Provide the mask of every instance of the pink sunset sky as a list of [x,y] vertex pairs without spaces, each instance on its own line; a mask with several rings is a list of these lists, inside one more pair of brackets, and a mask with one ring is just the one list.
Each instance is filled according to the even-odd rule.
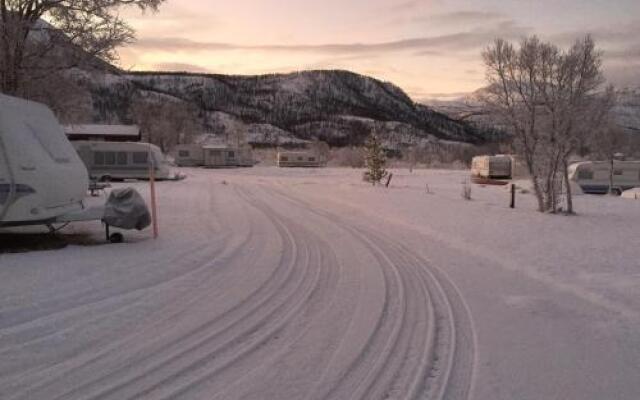
[[457,96],[481,88],[485,79],[480,52],[498,36],[516,41],[526,35],[535,34],[564,46],[586,33],[592,34],[605,52],[605,68],[609,81],[619,86],[640,86],[640,1],[634,0],[513,0],[509,1],[491,0],[464,1],[460,0],[319,0],[168,0],[157,14],[142,15],[136,10],[125,10],[122,15],[137,31],[138,41],[120,50],[121,66],[125,69],[186,71],[231,74],[256,74],[286,72],[310,69],[345,69],[390,81],[400,86],[416,100]]

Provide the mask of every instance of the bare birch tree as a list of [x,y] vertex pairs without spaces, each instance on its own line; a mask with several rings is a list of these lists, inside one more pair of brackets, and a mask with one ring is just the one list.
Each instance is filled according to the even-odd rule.
[[567,190],[567,211],[573,214],[573,205],[567,170],[570,156],[576,152],[590,131],[603,124],[610,110],[610,103],[602,100],[608,96],[602,89],[604,81],[602,74],[602,53],[596,49],[594,41],[588,36],[579,40],[568,50],[562,50],[552,43],[544,43],[534,36],[522,41],[518,48],[500,38],[483,53],[489,86],[483,98],[486,108],[500,119],[502,124],[508,128],[514,137],[514,147],[524,160],[531,177],[540,212],[557,212],[563,181]]
[[0,91],[12,95],[24,95],[25,81],[49,78],[53,72],[69,69],[84,63],[100,64],[98,60],[109,62],[118,58],[115,50],[118,46],[130,42],[134,36],[133,30],[119,17],[119,11],[122,7],[131,6],[137,7],[143,11],[150,10],[155,11],[164,0],[0,0]]
[[163,152],[167,152],[176,145],[190,143],[194,132],[199,129],[198,126],[197,113],[193,106],[187,103],[161,98],[150,98],[139,96],[134,99],[131,109],[132,118],[141,129],[145,140],[160,147]]

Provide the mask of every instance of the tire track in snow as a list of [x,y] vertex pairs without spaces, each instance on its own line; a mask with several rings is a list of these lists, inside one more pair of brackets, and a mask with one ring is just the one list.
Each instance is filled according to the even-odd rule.
[[[238,188],[238,192],[241,197],[268,218],[290,238],[292,244],[301,249],[305,249],[305,261],[301,265],[298,258],[293,258],[291,266],[297,268],[304,266],[303,279],[297,285],[294,292],[280,303],[276,309],[267,314],[263,312],[260,316],[261,321],[250,333],[250,337],[236,336],[233,341],[237,346],[226,355],[220,355],[218,362],[207,368],[202,367],[200,371],[187,370],[188,374],[173,376],[171,381],[165,382],[155,387],[153,391],[146,391],[140,394],[146,398],[161,399],[177,399],[187,397],[189,393],[208,383],[243,361],[250,358],[259,364],[250,363],[252,368],[258,368],[261,363],[267,362],[270,352],[278,353],[278,348],[286,347],[286,342],[278,344],[273,340],[285,329],[307,304],[310,298],[318,295],[318,291],[329,289],[321,284],[326,280],[326,276],[330,271],[319,268],[321,255],[319,249],[302,240],[307,234],[299,226],[287,226],[280,217],[245,190]],[[247,368],[240,368],[243,373],[247,373]],[[184,378],[178,382],[176,378]]]
[[[189,292],[200,293],[206,293],[206,291],[192,290],[201,288],[206,289],[207,282],[225,270],[225,260],[235,258],[255,236],[255,228],[252,224],[245,236],[226,242],[232,246],[222,249],[213,248],[217,250],[206,257],[195,259],[200,261],[193,270],[180,277],[158,284],[150,294],[159,297],[163,292],[175,291],[176,287],[169,284],[177,280],[183,280],[201,282],[198,286],[189,285]],[[38,373],[43,378],[38,380],[39,384],[30,388],[28,393],[32,393],[37,389],[45,387],[61,375],[68,375],[82,369],[86,366],[108,356],[119,348],[130,343],[134,343],[149,334],[145,330],[128,335],[98,352],[92,352],[89,347],[78,350],[79,355],[66,360],[61,363],[57,363],[50,368],[40,368]],[[151,325],[159,327],[173,318],[185,308],[199,300],[198,296],[194,297],[182,295],[177,300],[172,300],[172,304],[178,304],[177,310],[173,312],[164,308],[156,313],[162,316]],[[90,323],[90,320],[104,318],[116,310],[109,313],[98,315],[83,323]],[[50,323],[64,325],[66,321],[57,321],[53,319]],[[17,396],[22,391],[18,391],[12,395]],[[135,302],[127,305],[131,307],[135,306]],[[188,277],[197,272],[198,276]],[[63,367],[70,365],[69,370]],[[85,308],[85,314],[90,312]],[[51,398],[50,394],[44,398]],[[185,260],[191,262],[190,258]],[[100,310],[90,310],[95,312]],[[20,375],[24,374],[23,370]]]
[[[193,293],[178,301],[181,306],[164,305],[145,327],[153,330],[136,332],[99,349],[80,349],[77,355],[30,375],[24,383],[33,382],[36,375],[44,378],[40,385],[17,390],[9,399],[189,399],[229,399],[242,398],[252,380],[269,369],[278,368],[278,362],[286,357],[308,363],[303,354],[291,352],[295,344],[309,337],[311,328],[324,320],[331,325],[328,310],[333,303],[337,283],[345,272],[330,245],[341,246],[340,237],[326,237],[295,221],[291,213],[294,209],[320,225],[317,231],[331,227],[327,232],[345,232],[344,240],[367,252],[366,260],[376,257],[376,263],[349,266],[363,273],[380,274],[381,290],[373,294],[379,296],[380,306],[369,319],[372,329],[350,324],[345,331],[332,337],[336,343],[317,370],[318,381],[303,387],[307,396],[286,398],[322,399],[469,399],[473,380],[474,351],[473,326],[462,296],[446,275],[423,258],[375,228],[368,227],[350,217],[343,218],[293,196],[288,192],[262,184],[246,187],[233,184],[227,186],[247,209],[248,218],[253,225],[246,242],[239,242],[223,263],[227,272],[251,273],[253,269],[246,266],[252,263],[260,264],[262,252],[243,254],[243,247],[269,235],[284,248],[265,279],[222,313],[206,313],[197,326],[160,332],[180,311],[196,312],[217,298],[215,293],[207,293],[208,285],[215,284],[220,271],[205,261],[201,266],[203,274],[191,276]],[[351,313],[367,312],[371,291],[366,295],[359,293]],[[77,314],[97,311],[108,317],[118,310],[102,309],[101,305],[76,310]],[[66,325],[74,320],[59,314],[50,321]],[[100,317],[88,315],[78,320],[79,328]],[[155,292],[177,287],[179,280],[149,291]],[[155,329],[159,330],[148,345],[139,345]],[[208,221],[203,220],[198,228],[205,238]],[[146,301],[167,301],[150,293]],[[254,393],[253,399],[285,398],[272,396],[262,397]],[[170,313],[161,318],[163,310]]]
[[[47,368],[38,368],[38,374],[42,375],[43,379],[38,379],[39,384],[30,388],[30,392],[36,389],[44,387],[63,375],[68,375],[83,369],[88,365],[96,362],[110,355],[114,352],[130,343],[136,343],[144,340],[143,338],[149,334],[147,329],[124,337],[96,353],[91,351],[92,345],[86,345],[76,351],[76,355],[61,363],[57,363]],[[115,309],[110,309],[105,312],[99,309],[85,310],[80,310],[93,317],[81,321],[81,325],[69,326],[64,330],[53,333],[48,336],[53,337],[78,330],[106,318],[112,318],[113,314],[125,313],[131,308],[142,302],[153,302],[153,298],[162,296],[158,291],[172,290],[171,282],[167,282],[154,288],[154,293],[143,293],[128,303],[127,295],[121,299],[118,295],[118,300],[127,303],[118,305]],[[173,304],[174,308],[180,308],[174,312],[164,309],[153,313],[162,315],[153,321],[153,325],[160,328],[174,318],[191,304],[196,303],[199,297],[191,298],[187,295],[179,298]],[[212,268],[221,263],[214,263],[201,266],[196,272],[207,272],[203,270]],[[207,277],[201,276],[202,282],[208,282],[213,275]],[[193,286],[194,291],[205,290],[205,287]],[[62,321],[51,321],[56,325],[67,325]],[[184,276],[180,279],[194,280],[199,278]],[[241,245],[239,245],[231,254],[241,251]],[[29,373],[32,371],[22,371],[19,375]],[[114,298],[109,298],[104,302],[112,302]],[[64,365],[71,365],[70,369],[64,369]],[[38,339],[43,342],[47,337]],[[34,343],[28,342],[25,346]],[[176,282],[179,278],[171,280]]]
[[[285,193],[280,189],[273,189],[283,200],[298,204],[311,212],[326,218],[352,232],[364,241],[373,242],[373,247],[383,254],[387,260],[401,260],[401,263],[392,262],[393,267],[402,273],[412,269],[416,270],[427,286],[436,315],[432,322],[435,323],[436,337],[431,349],[425,349],[427,355],[431,351],[434,355],[430,365],[422,364],[422,376],[416,376],[416,385],[413,390],[412,397],[401,396],[401,398],[452,399],[468,399],[472,392],[476,359],[475,352],[475,333],[468,306],[456,286],[444,273],[410,250],[371,228],[364,228],[355,223],[349,224],[339,217],[325,210],[321,211],[316,207],[299,198]],[[427,393],[421,393],[418,385],[422,385]],[[373,380],[379,381],[380,375],[374,375]],[[365,396],[356,396],[348,398],[370,398]],[[428,360],[428,356],[422,359]]]
[[[113,292],[108,291],[104,293],[97,292],[94,288],[46,299],[46,305],[32,304],[27,308],[0,309],[0,337],[5,337],[23,327],[29,327],[43,319],[46,324],[58,314],[66,314],[79,309],[82,313],[84,307],[100,303],[110,299],[128,295],[135,292],[159,286],[199,270],[205,261],[210,260],[220,255],[231,239],[228,235],[216,240],[221,245],[213,246],[210,241],[198,242],[186,249],[180,251],[167,260],[164,254],[155,255],[147,262],[159,266],[176,264],[182,260],[192,261],[196,266],[195,268],[174,273],[168,273],[164,276],[153,275],[151,281],[145,285],[139,286],[126,287],[120,290]],[[219,231],[219,219],[207,218],[203,235],[204,238],[218,237],[211,234]],[[26,311],[37,307],[38,311],[35,314],[35,318],[28,319],[19,317]],[[120,266],[120,270],[134,270],[139,260]],[[26,331],[19,331],[20,336],[26,336]],[[195,255],[199,258],[191,260]],[[211,253],[212,248],[217,250]],[[201,215],[202,211],[195,215]]]
[[[172,374],[169,378],[168,382],[172,382],[177,378],[193,373],[196,368],[205,366],[210,357],[210,353],[208,357],[197,359],[195,364],[192,359],[187,359],[189,365],[182,369],[178,368],[177,374],[174,369]],[[112,387],[107,391],[97,396],[86,397],[89,398],[97,398],[108,397],[112,394],[117,393],[112,390],[115,389],[121,389],[123,387]],[[237,341],[243,335],[236,333],[229,333],[228,336],[231,341]],[[279,292],[277,287],[275,288],[270,288],[265,292],[273,295],[274,298]],[[139,389],[138,383],[140,383],[139,380],[132,381],[130,380],[125,384],[129,384],[129,387],[134,386]],[[152,389],[157,389],[167,384],[167,379],[160,381],[159,385],[152,386]],[[141,393],[137,390],[136,397],[150,395],[151,391],[147,390]],[[223,350],[228,347],[229,343],[228,342],[219,347],[218,349]],[[269,303],[265,300],[261,300],[257,302],[263,305]],[[268,319],[269,315],[261,315],[262,319]],[[297,261],[298,260],[297,256],[292,257],[292,261]],[[288,237],[292,240],[292,236],[289,232]],[[289,262],[289,269],[291,269],[292,262]],[[250,296],[251,299],[256,300],[254,296]],[[164,362],[159,366],[164,367]],[[282,235],[287,235],[283,231]],[[135,368],[140,367],[137,364]],[[289,248],[293,246],[285,246]],[[184,356],[184,352],[180,354]],[[194,348],[193,350],[200,350]]]

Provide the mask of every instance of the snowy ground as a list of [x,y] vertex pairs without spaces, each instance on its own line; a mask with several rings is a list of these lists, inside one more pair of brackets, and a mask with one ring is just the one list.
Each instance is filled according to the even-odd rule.
[[[344,169],[292,170],[257,168],[239,170],[186,170],[188,180],[159,184],[160,239],[151,241],[148,232],[126,233],[127,243],[120,245],[73,246],[57,251],[0,255],[0,399],[16,399],[506,399],[630,399],[640,399],[640,202],[618,198],[581,196],[576,200],[579,217],[537,215],[531,195],[519,195],[517,209],[509,210],[507,188],[473,186],[472,202],[460,198],[465,171],[396,171],[391,189],[375,188],[360,182],[361,171]],[[68,232],[89,234],[100,244],[102,232],[96,223],[73,226]],[[146,195],[146,185],[134,183]]]

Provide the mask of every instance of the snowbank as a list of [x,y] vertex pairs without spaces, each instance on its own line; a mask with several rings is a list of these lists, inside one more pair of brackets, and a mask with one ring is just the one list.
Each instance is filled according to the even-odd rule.
[[640,200],[640,188],[634,188],[623,192],[621,196],[622,198]]

